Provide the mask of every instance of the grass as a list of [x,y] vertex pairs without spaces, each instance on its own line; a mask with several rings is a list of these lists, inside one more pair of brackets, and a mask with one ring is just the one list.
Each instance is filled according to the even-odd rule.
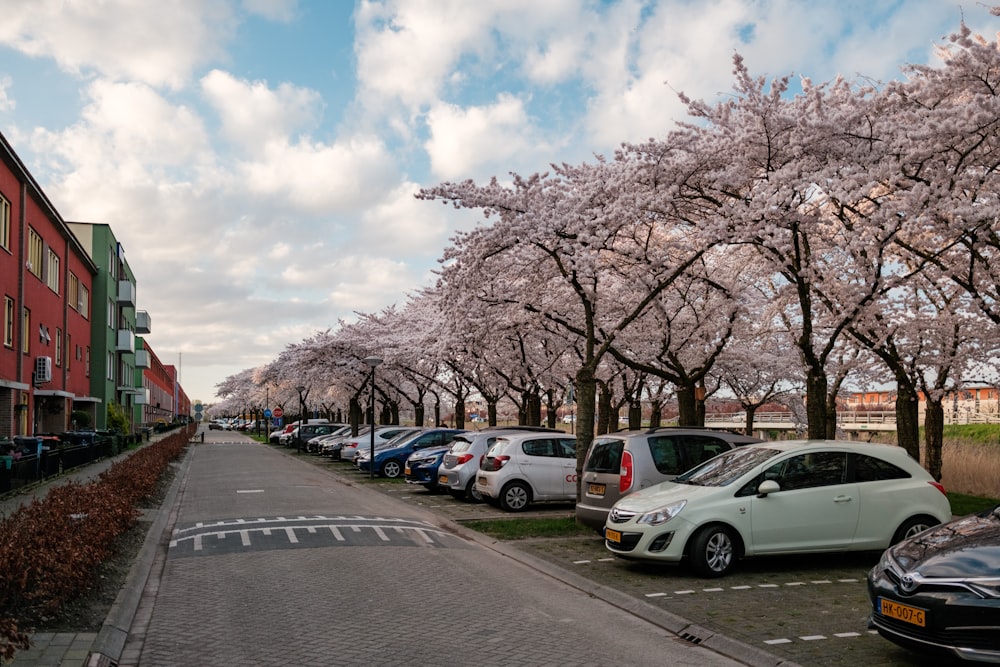
[[991,508],[1000,503],[1000,499],[991,498],[987,498],[959,493],[949,492],[947,495],[952,509],[952,513],[957,516],[964,516],[976,513]]
[[523,518],[492,520],[462,521],[462,525],[481,533],[503,540],[513,540],[533,538],[577,537],[586,536],[591,537],[597,534],[594,530],[577,524],[574,516],[569,517],[537,518]]

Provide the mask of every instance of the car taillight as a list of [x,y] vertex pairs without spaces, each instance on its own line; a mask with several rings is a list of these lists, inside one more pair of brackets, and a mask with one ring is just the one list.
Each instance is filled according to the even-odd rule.
[[633,481],[633,459],[629,451],[623,451],[622,456],[619,485],[619,490],[623,493],[627,491],[631,488]]
[[494,470],[499,470],[510,460],[510,456],[499,456],[494,458],[493,466],[494,464]]
[[943,494],[947,496],[946,490],[944,486],[940,483],[935,481],[929,482],[929,483],[936,488]]
[[473,455],[468,453],[458,456],[456,461],[456,465],[460,465],[465,463],[469,461],[473,458]]

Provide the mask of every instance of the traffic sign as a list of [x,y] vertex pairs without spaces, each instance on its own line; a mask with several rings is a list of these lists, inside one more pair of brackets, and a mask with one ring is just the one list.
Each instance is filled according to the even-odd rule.
[[272,416],[272,411],[269,409],[265,409],[264,413],[263,414],[265,418],[271,418]]
[[283,416],[283,412],[282,408],[278,407],[272,411],[272,416],[276,418],[279,418]]

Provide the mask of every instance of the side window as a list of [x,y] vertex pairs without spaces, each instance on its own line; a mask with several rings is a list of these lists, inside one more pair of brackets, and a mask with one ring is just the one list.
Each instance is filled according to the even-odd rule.
[[854,477],[856,482],[865,482],[896,479],[904,479],[910,477],[907,472],[890,463],[872,456],[851,454],[854,461]]
[[624,447],[624,441],[617,439],[598,439],[592,446],[585,470],[600,473],[608,473],[619,474],[621,467],[621,460]]
[[556,451],[558,457],[565,458],[569,458],[571,459],[576,458],[576,439],[560,439],[556,441],[557,446]]
[[554,455],[551,439],[534,439],[532,440],[527,440],[522,443],[522,450],[526,455],[544,457],[553,457]]
[[667,436],[649,437],[648,444],[651,457],[658,472],[667,475],[677,475],[684,471],[679,455],[677,442],[674,437]]
[[680,443],[683,451],[684,465],[689,469],[694,467],[731,448],[726,442],[714,437],[698,435],[680,437]]
[[795,456],[765,470],[765,479],[777,481],[782,491],[811,488],[840,484],[845,481],[846,473],[846,453],[832,452],[814,452]]

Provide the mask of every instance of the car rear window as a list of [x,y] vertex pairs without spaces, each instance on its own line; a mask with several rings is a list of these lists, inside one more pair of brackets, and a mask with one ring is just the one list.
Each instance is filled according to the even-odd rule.
[[466,451],[470,448],[472,444],[471,440],[465,438],[461,436],[456,436],[453,441],[451,452],[462,452]]
[[621,468],[621,460],[624,447],[624,441],[619,439],[601,439],[594,442],[586,465],[585,470],[590,472],[619,474]]

